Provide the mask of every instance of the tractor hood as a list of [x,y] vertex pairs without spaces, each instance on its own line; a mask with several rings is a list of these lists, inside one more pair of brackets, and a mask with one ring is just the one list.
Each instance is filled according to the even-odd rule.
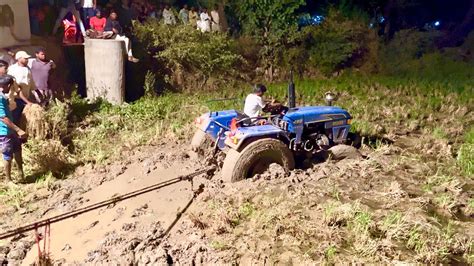
[[333,106],[310,106],[306,107],[301,107],[293,108],[288,111],[284,117],[284,120],[288,120],[292,122],[296,121],[301,122],[305,124],[310,123],[329,121],[334,120],[347,119],[351,118],[350,114],[345,110],[339,107]]

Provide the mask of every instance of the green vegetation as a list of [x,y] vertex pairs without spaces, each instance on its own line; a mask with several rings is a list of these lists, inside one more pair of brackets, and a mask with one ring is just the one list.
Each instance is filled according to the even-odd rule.
[[16,208],[17,209],[19,209],[22,205],[23,200],[26,195],[26,191],[19,185],[12,184],[8,184],[8,185],[0,187],[0,201],[3,205],[12,206]]
[[[157,73],[158,78],[168,84],[174,89],[203,89],[206,85],[212,85],[221,84],[225,81],[229,82],[238,79],[239,74],[236,70],[238,65],[243,63],[243,57],[236,52],[236,44],[234,40],[227,37],[224,33],[206,34],[196,30],[186,25],[181,25],[174,27],[170,27],[161,23],[156,20],[150,20],[143,24],[137,23],[134,26],[134,33],[153,57],[152,63],[156,68],[150,67],[150,69]],[[208,80],[213,82],[208,84]]]
[[[462,126],[472,122],[470,116],[466,116],[462,106],[473,106],[473,98],[468,96],[472,87],[472,81],[452,83],[394,78],[347,75],[335,79],[303,80],[296,81],[297,95],[297,103],[301,105],[314,105],[323,104],[323,93],[330,90],[335,92],[340,96],[336,104],[349,110],[353,117],[353,130],[365,136],[380,136],[384,134],[394,134],[407,131],[414,123],[413,132],[443,132],[437,134],[448,140],[458,140],[454,148],[457,153],[457,164],[468,175],[472,170],[472,142],[472,133],[465,133]],[[164,138],[187,141],[191,138],[193,129],[192,121],[201,114],[213,110],[242,109],[243,100],[251,87],[247,85],[202,92],[166,93],[158,97],[144,97],[137,101],[123,106],[115,106],[102,102],[90,104],[75,97],[71,103],[72,121],[77,121],[72,132],[67,134],[72,135],[72,144],[68,150],[73,154],[65,153],[63,161],[83,163],[90,162],[105,162],[116,157],[120,152],[140,145],[158,143]],[[287,83],[269,84],[268,98],[273,98],[285,102]],[[225,101],[211,101],[222,98],[237,99]],[[432,103],[442,101],[442,105]],[[58,150],[53,154],[63,154]],[[366,108],[370,102],[371,108]]]

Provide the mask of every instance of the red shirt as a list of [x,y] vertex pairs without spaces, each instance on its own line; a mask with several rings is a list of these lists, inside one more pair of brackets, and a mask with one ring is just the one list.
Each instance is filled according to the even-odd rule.
[[104,31],[104,29],[106,22],[106,18],[91,17],[90,20],[90,25],[92,29],[99,31]]

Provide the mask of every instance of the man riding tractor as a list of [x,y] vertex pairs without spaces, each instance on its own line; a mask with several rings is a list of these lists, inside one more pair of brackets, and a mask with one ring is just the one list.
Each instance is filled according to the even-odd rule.
[[[266,103],[262,98],[266,91],[265,86],[257,84],[251,94],[246,97],[244,112],[233,110],[213,111],[202,115],[196,119],[197,130],[191,143],[192,149],[196,151],[204,150],[208,147],[213,147],[214,155],[220,150],[225,157],[222,166],[222,180],[230,182],[234,182],[251,177],[266,170],[270,164],[275,163],[281,165],[287,172],[295,167],[295,161],[329,149],[333,146],[351,142],[350,128],[352,117],[347,110],[331,105],[335,95],[326,93],[326,106],[306,106],[296,107],[295,102],[295,96],[294,85],[291,81],[288,92],[288,108],[278,103]],[[262,112],[271,113],[263,117]]]

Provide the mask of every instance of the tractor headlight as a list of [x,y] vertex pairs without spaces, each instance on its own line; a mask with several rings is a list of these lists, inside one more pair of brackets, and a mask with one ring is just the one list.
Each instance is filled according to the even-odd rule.
[[326,92],[325,97],[326,104],[329,106],[331,106],[333,102],[336,98],[335,94],[331,92]]

